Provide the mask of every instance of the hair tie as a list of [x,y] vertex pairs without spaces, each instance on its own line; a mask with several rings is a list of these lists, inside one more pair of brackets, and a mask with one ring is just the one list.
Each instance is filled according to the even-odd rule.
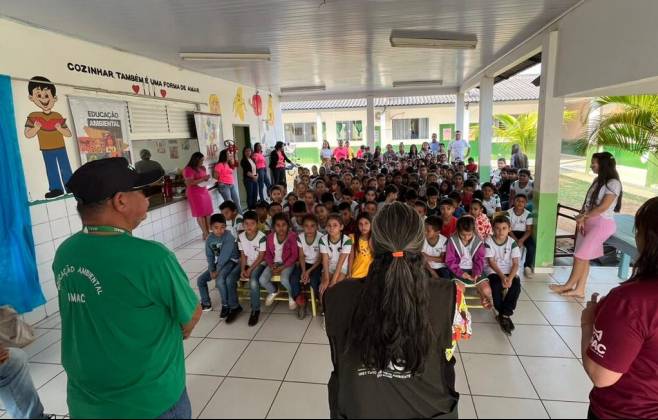
[[402,258],[404,256],[404,252],[402,251],[395,251],[397,252],[393,252],[392,255],[395,258]]

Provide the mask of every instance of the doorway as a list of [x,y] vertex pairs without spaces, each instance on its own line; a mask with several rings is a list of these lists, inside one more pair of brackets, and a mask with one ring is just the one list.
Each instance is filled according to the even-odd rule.
[[[249,125],[233,125],[233,137],[237,151],[238,160],[242,159],[242,152],[245,147],[252,147],[250,133]],[[238,171],[238,181],[241,206],[243,209],[247,209],[247,195],[243,179],[242,169],[239,166]]]

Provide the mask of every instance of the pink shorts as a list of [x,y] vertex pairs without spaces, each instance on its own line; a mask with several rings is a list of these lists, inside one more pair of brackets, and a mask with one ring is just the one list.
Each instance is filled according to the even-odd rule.
[[607,240],[616,232],[616,222],[612,219],[607,219],[599,216],[594,218],[588,219],[585,223],[585,235],[578,233],[576,241],[575,256],[576,258],[589,261],[603,256],[604,252],[603,243]]

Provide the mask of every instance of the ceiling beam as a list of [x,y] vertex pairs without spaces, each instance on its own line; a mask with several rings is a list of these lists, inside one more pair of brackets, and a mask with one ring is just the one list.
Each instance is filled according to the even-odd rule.
[[391,97],[419,96],[440,95],[446,95],[457,94],[459,90],[458,87],[442,87],[440,88],[424,88],[402,89],[392,89],[372,91],[348,92],[335,92],[316,94],[300,94],[280,95],[280,101],[284,102],[327,100],[354,99],[366,98],[373,95],[374,98]]
[[466,78],[458,90],[463,93],[478,86],[482,77],[495,77],[500,73],[516,65],[541,51],[543,35],[548,32],[556,29],[559,21],[583,4],[587,0],[581,0],[541,28],[525,40],[501,55],[488,64]]

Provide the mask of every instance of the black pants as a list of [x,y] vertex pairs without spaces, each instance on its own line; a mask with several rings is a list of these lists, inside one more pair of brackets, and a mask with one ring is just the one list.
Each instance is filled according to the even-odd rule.
[[503,298],[503,286],[502,281],[497,274],[492,274],[488,276],[494,302],[494,306],[498,313],[504,316],[511,317],[516,309],[517,304],[521,291],[521,285],[519,276],[515,277],[506,295]]
[[273,170],[273,184],[277,185],[281,185],[285,187],[287,187],[286,174],[286,172],[285,168],[277,168]]
[[450,271],[447,267],[441,267],[443,268],[433,269],[436,274],[437,274],[439,278],[444,279],[451,279],[452,277]]
[[[526,249],[526,255],[524,267],[534,268],[534,264],[536,249],[534,239],[531,235],[525,242],[524,245]],[[520,238],[524,236],[526,232],[524,231],[514,231],[515,238]]]

